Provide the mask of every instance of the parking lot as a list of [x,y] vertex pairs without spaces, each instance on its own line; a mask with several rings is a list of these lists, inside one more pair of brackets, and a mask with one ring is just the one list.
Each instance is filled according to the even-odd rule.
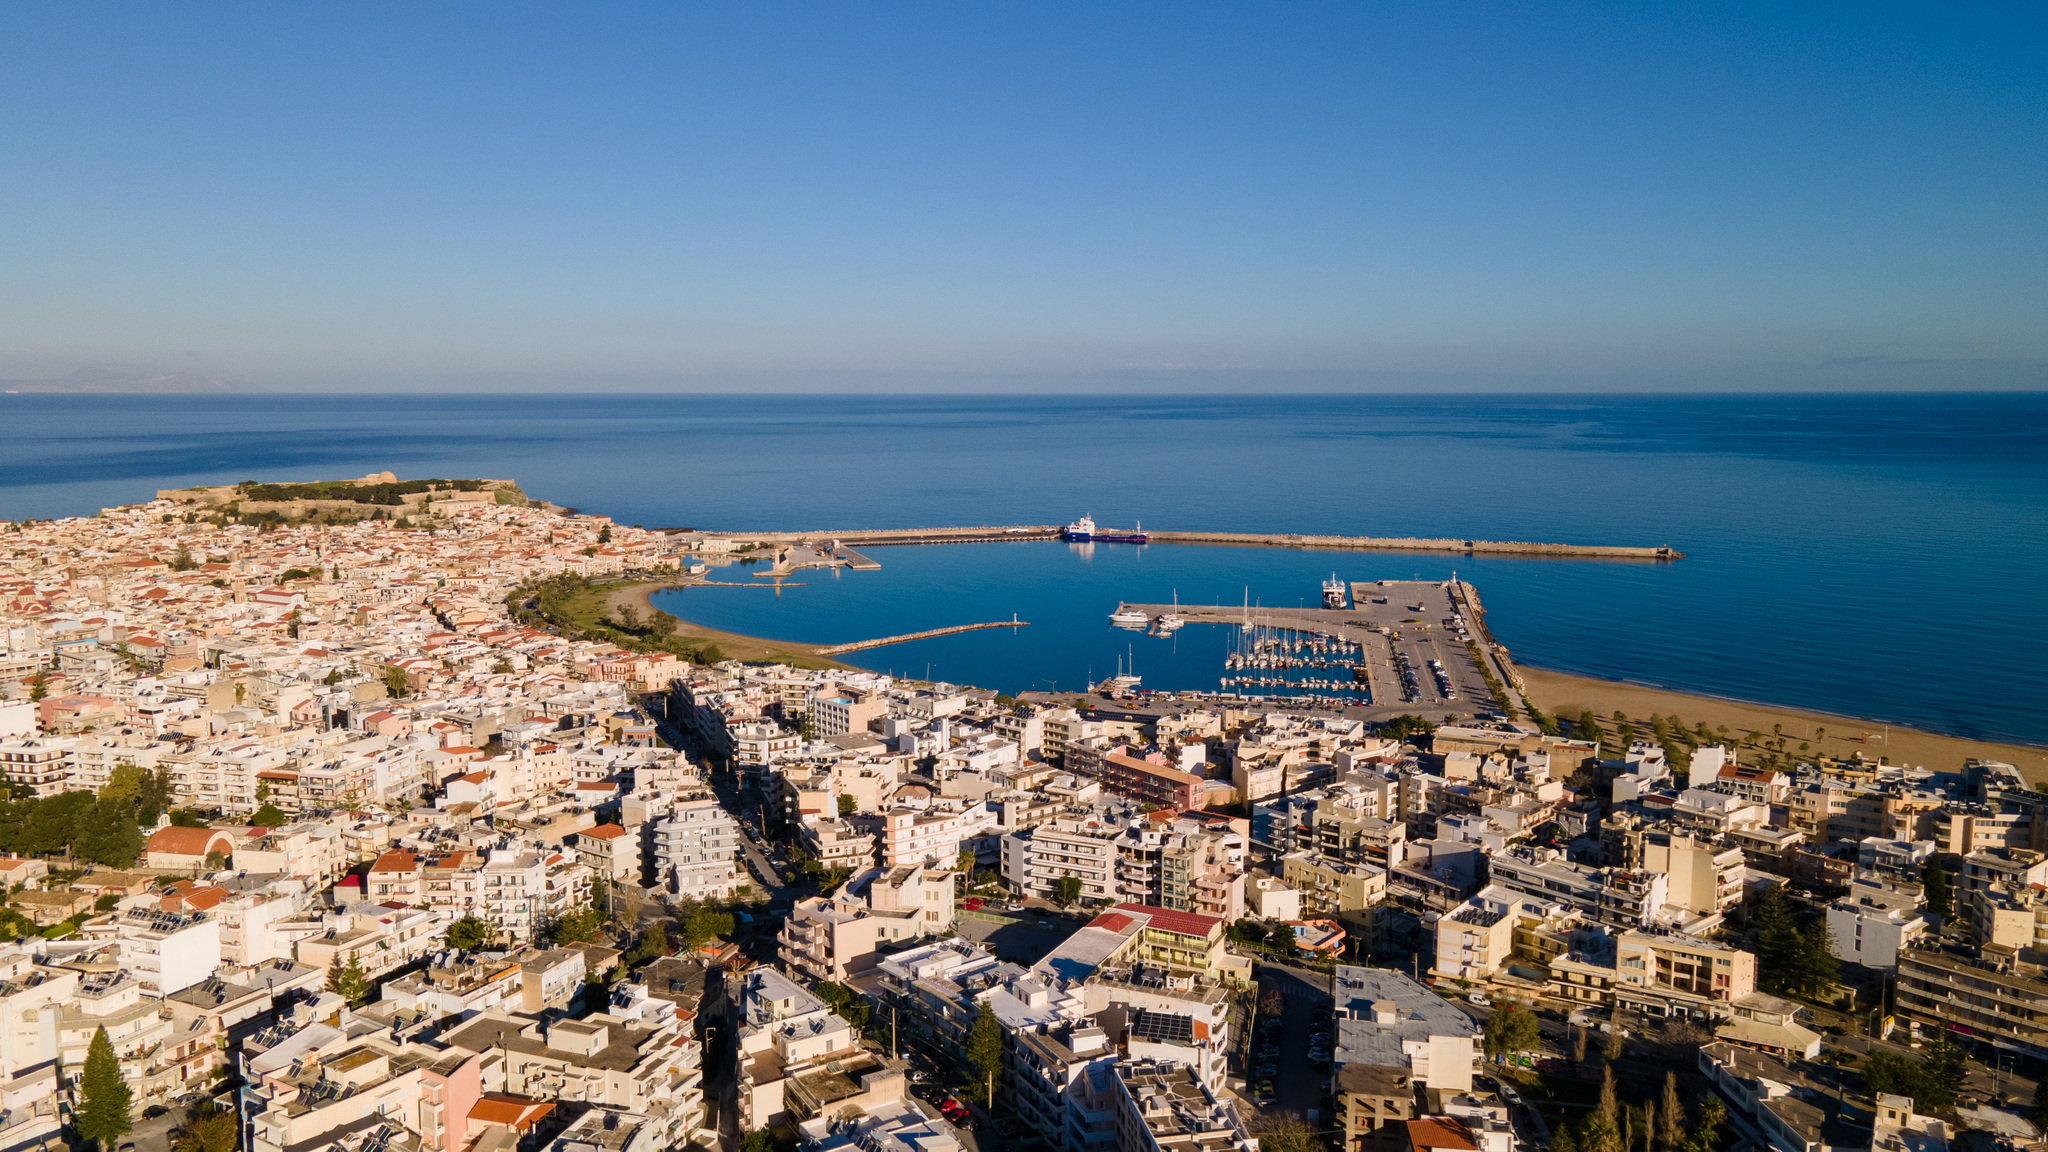
[[1270,1120],[1289,1118],[1323,1128],[1329,1122],[1333,1106],[1329,1097],[1330,1045],[1334,1029],[1326,977],[1307,971],[1269,964],[1262,966],[1260,976],[1261,1000],[1267,990],[1280,990],[1286,1004],[1276,1027],[1272,1019],[1261,1015],[1249,1048],[1245,1096],[1255,1098],[1261,1085],[1270,1083],[1274,1093],[1270,1099],[1256,1098],[1259,1112]]
[[998,958],[1027,967],[1036,963],[1070,936],[1084,921],[1060,913],[1025,907],[989,912],[981,917],[958,911],[957,932],[963,938],[988,944]]

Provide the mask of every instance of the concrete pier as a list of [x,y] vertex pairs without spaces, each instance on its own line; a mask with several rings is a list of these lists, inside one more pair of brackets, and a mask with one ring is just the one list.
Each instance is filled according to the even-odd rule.
[[[1165,530],[1148,532],[1151,543],[1228,545],[1233,546],[1463,553],[1481,555],[1544,556],[1665,561],[1682,558],[1684,553],[1667,546],[1629,546],[1503,541],[1450,538],[1396,538],[1326,535],[1238,533]],[[1063,529],[1055,525],[1018,525],[753,533],[732,533],[731,538],[764,546],[831,541],[867,545],[928,544],[1058,539]]]
[[927,630],[918,632],[816,648],[816,654],[820,656],[831,656],[941,636],[985,629],[1029,626],[1029,622],[1014,620],[959,625]]

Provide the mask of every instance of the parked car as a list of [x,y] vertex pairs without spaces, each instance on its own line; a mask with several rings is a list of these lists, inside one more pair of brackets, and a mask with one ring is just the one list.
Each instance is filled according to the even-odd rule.
[[1477,992],[1473,992],[1468,994],[1467,998],[1470,1003],[1480,1006],[1490,1006],[1490,999],[1483,993]]

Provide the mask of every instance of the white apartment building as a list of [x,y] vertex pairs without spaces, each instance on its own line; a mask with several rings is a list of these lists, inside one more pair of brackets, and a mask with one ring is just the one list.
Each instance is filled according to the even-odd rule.
[[115,768],[124,764],[131,764],[146,771],[154,771],[159,759],[168,749],[168,745],[116,736],[88,736],[77,741],[73,748],[72,789],[98,792],[108,784]]
[[159,996],[176,992],[211,977],[222,961],[219,920],[207,912],[179,912],[132,908],[124,911],[116,922],[116,938],[123,968],[132,974],[144,990]]
[[736,760],[739,764],[763,766],[783,757],[796,754],[802,745],[801,735],[768,720],[759,720],[731,726],[730,731]]
[[72,771],[72,749],[81,742],[78,738],[55,737],[38,737],[0,742],[0,772],[4,772],[6,783],[15,788],[25,789],[36,798],[48,797],[68,789]]
[[221,958],[228,964],[247,967],[293,958],[297,941],[317,931],[303,916],[307,899],[302,884],[286,880],[259,890],[233,891],[210,911],[219,924]]
[[999,814],[988,803],[972,803],[955,810],[897,807],[883,814],[879,819],[882,866],[887,869],[923,864],[950,866],[957,860],[963,844],[993,829]]
[[738,823],[714,798],[679,802],[671,808],[668,816],[654,825],[653,838],[656,867],[655,884],[676,895],[698,899],[730,897],[744,882],[734,863],[741,839]]
[[813,733],[817,739],[867,730],[870,723],[886,714],[887,702],[878,694],[873,695],[857,692],[821,692],[811,700],[810,710]]
[[255,797],[260,783],[268,779],[279,807],[289,811],[297,807],[296,773],[286,749],[270,746],[278,741],[238,735],[163,756],[160,765],[169,772],[181,801],[190,807],[217,808],[231,812],[251,812],[262,803]]
[[1119,840],[1123,832],[1122,824],[1099,813],[1079,812],[1060,816],[1022,832],[1006,834],[1001,839],[1001,867],[1004,880],[1027,895],[1050,899],[1060,878],[1073,875],[1081,880],[1083,898],[1114,902],[1118,897]]
[[1826,915],[1836,957],[1882,971],[1895,970],[1900,950],[1912,946],[1930,926],[1928,918],[1920,911],[1918,893],[1900,890],[1879,880],[1858,878],[1851,881],[1848,893],[1831,904]]

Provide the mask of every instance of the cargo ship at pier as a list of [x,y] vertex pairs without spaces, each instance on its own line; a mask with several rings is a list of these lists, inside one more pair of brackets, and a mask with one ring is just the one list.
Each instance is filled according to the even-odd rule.
[[1131,530],[1101,528],[1087,515],[1064,527],[1062,538],[1070,542],[1127,543],[1146,544],[1149,538],[1140,525]]

